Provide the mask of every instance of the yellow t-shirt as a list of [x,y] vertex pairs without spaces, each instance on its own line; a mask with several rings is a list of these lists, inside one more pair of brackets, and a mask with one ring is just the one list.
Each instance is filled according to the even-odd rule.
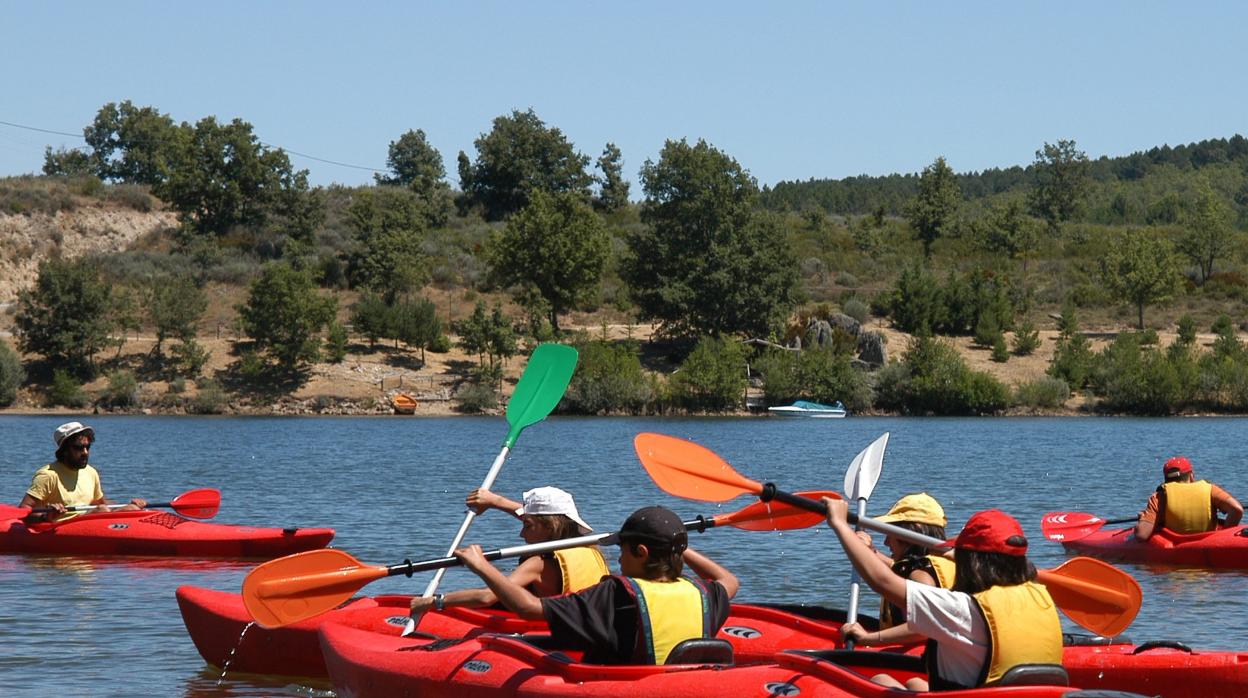
[[79,470],[68,467],[58,461],[41,467],[34,475],[27,494],[37,499],[44,505],[60,503],[67,507],[92,504],[104,498],[98,473],[92,466],[88,465]]

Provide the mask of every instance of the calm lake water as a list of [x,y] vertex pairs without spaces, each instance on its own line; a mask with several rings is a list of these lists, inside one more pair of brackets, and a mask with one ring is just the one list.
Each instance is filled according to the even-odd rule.
[[[1060,546],[1041,537],[1039,518],[1049,510],[1081,510],[1112,518],[1134,515],[1157,484],[1162,461],[1179,452],[1192,458],[1199,474],[1248,499],[1242,444],[1248,420],[1236,418],[1146,420],[1120,418],[924,419],[850,418],[845,420],[552,418],[523,432],[494,489],[517,499],[526,488],[552,483],[574,492],[583,516],[599,530],[612,530],[636,507],[660,502],[689,517],[739,509],[749,498],[714,506],[670,498],[653,485],[632,451],[632,436],[646,430],[692,439],[712,449],[745,476],[791,489],[839,489],[853,456],[884,431],[892,433],[883,470],[868,513],[881,514],[902,494],[925,490],[943,502],[955,533],[971,512],[994,505],[1023,521],[1037,565],[1053,567],[1067,557]],[[277,526],[332,526],[338,530],[335,546],[372,565],[442,556],[463,517],[462,496],[481,483],[508,430],[504,418],[261,418],[89,417],[99,436],[91,457],[111,498],[165,500],[194,487],[218,487],[224,496],[217,522]],[[181,583],[237,591],[251,564],[67,559],[0,555],[0,694],[11,696],[60,694],[196,696],[330,696],[326,686],[301,686],[257,676],[226,676],[205,666],[184,630],[173,594]],[[749,533],[725,528],[694,536],[693,544],[730,567],[742,580],[741,600],[846,604],[849,567],[826,526],[785,533]],[[1133,640],[1176,639],[1203,648],[1248,649],[1248,574],[1126,566],[1145,589],[1144,607],[1128,634]],[[53,458],[52,429],[66,417],[0,417],[0,500],[18,503],[35,468]],[[477,519],[467,538],[488,548],[519,544],[517,521],[498,511]],[[430,577],[384,579],[366,587],[370,593],[420,593]],[[475,586],[476,577],[452,569],[441,587]],[[862,608],[873,612],[877,600],[868,590]]]

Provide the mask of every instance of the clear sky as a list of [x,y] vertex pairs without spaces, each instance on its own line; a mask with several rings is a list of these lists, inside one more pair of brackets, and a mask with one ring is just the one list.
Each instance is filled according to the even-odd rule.
[[[249,121],[261,141],[285,148],[315,184],[371,182],[371,171],[321,161],[384,169],[388,143],[419,127],[442,154],[453,185],[458,151],[475,156],[474,142],[499,115],[530,108],[594,160],[608,141],[620,146],[635,198],[638,168],[670,139],[704,139],[735,158],[762,183],[918,171],[942,154],[958,172],[1030,163],[1042,143],[1073,138],[1089,156],[1120,155],[1151,147],[1248,133],[1248,15],[1246,2],[987,2],[619,1],[393,2],[0,0],[0,121],[77,135],[105,102],[129,100],[191,122],[205,116]],[[40,172],[45,146],[80,146],[82,139],[0,124],[0,176]]]

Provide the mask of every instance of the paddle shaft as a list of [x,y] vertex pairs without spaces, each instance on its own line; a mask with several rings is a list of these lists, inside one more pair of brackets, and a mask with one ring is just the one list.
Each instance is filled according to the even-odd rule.
[[[65,507],[64,511],[68,512],[81,511],[93,511],[102,505],[96,505],[88,504],[86,505],[77,505]],[[172,502],[163,502],[159,503],[147,503],[145,508],[171,508],[175,506]],[[50,513],[56,511],[54,508],[50,507],[31,508],[30,513]],[[103,505],[109,510],[122,508],[130,505],[129,502],[124,504],[111,504]]]
[[[481,489],[490,489],[498,475],[510,451],[510,444],[505,444],[495,459],[482,484]],[[477,513],[470,509],[466,513],[465,517],[447,551],[448,558],[459,547],[474,519]],[[436,573],[427,586],[422,596],[429,597],[435,593],[445,572],[446,566],[438,567]],[[433,566],[424,569],[435,569]]]
[[[882,534],[889,535],[928,547],[947,548],[946,542],[900,527],[850,512],[847,517],[850,523]],[[809,511],[827,514],[827,507],[821,502],[780,490],[772,483],[767,483],[762,486],[762,492],[757,495],[763,501],[776,500]]]
[[[850,595],[846,618],[846,623],[856,623],[860,596],[860,579],[856,570],[853,570],[851,574]],[[857,500],[858,508],[856,518],[860,521],[865,518],[866,513],[867,501],[866,497],[861,497]],[[846,649],[853,650],[853,639],[846,639]]]
[[[618,543],[617,532],[593,534],[532,544],[502,548],[484,552],[483,557],[488,561],[541,554],[571,548],[599,544],[613,545]],[[406,575],[410,577],[416,573],[435,569],[443,572],[448,568],[461,565],[462,561],[458,557],[450,556],[417,562],[408,561],[386,567],[386,576]],[[713,518],[699,516],[694,519],[682,522],[687,531],[703,532],[707,529],[721,525]]]

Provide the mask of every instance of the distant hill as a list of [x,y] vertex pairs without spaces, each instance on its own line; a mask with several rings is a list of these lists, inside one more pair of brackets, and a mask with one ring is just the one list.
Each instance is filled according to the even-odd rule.
[[[1090,222],[1113,223],[1149,223],[1148,207],[1156,202],[1145,201],[1136,221],[1129,209],[1130,190],[1159,175],[1181,181],[1196,173],[1210,175],[1214,185],[1232,196],[1242,221],[1248,213],[1248,174],[1248,138],[1236,135],[1228,139],[1214,139],[1173,147],[1165,145],[1119,157],[1104,157],[1090,162],[1091,179],[1104,191],[1111,189],[1123,194],[1117,215],[1106,215],[1094,205],[1087,207],[1085,214]],[[778,211],[822,210],[830,214],[865,215],[881,211],[888,215],[901,215],[906,202],[916,194],[919,178],[917,173],[878,176],[859,176],[842,179],[812,179],[805,181],[783,181],[764,190],[762,200],[767,208]],[[1003,195],[1022,194],[1031,187],[1032,167],[1014,167],[958,174],[958,181],[965,201],[975,202]],[[1111,195],[1101,207],[1111,207],[1115,199]]]

